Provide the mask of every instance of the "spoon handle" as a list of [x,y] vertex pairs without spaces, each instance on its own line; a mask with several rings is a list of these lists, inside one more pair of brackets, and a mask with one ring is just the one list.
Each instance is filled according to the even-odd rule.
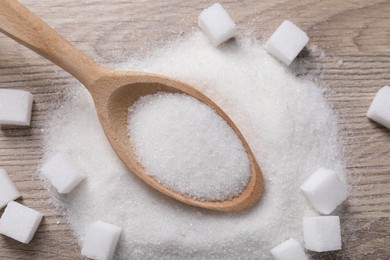
[[87,87],[91,86],[94,81],[100,76],[104,69],[87,57],[61,36],[36,15],[19,2],[15,0],[0,0],[0,31],[6,35],[49,60],[59,66],[72,75]]

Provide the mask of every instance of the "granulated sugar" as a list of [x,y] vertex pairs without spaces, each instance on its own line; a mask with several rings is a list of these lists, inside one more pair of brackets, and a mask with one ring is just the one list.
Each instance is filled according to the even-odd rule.
[[251,176],[251,171],[249,158],[242,143],[231,127],[211,108],[192,97],[182,94],[158,93],[153,95],[144,96],[137,101],[129,108],[128,129],[130,140],[139,160],[146,170],[147,174],[156,178],[160,183],[174,191],[198,200],[220,201],[229,199],[240,194],[246,186]]
[[69,87],[70,97],[56,113],[47,127],[45,142],[45,160],[61,150],[70,154],[88,178],[71,193],[61,197],[51,192],[54,203],[61,206],[77,237],[81,241],[89,224],[97,220],[106,221],[124,229],[114,258],[122,259],[271,259],[270,249],[291,237],[302,243],[302,217],[317,215],[300,192],[299,187],[310,174],[321,167],[330,168],[340,173],[343,179],[344,165],[338,142],[338,132],[335,115],[323,99],[323,89],[310,81],[299,79],[265,52],[261,45],[240,39],[218,48],[213,47],[203,35],[199,33],[159,50],[145,61],[131,61],[126,65],[122,65],[121,69],[150,71],[172,76],[193,85],[214,100],[232,119],[243,133],[251,147],[262,169],[265,181],[265,191],[258,204],[249,210],[241,213],[222,213],[199,209],[172,200],[148,187],[127,171],[110,147],[99,124],[91,98],[82,86]]

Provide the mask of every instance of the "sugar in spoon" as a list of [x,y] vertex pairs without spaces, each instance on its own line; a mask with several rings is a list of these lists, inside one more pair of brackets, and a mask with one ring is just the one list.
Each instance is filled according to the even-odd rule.
[[[114,150],[126,166],[143,181],[155,189],[172,198],[190,205],[220,211],[241,211],[247,209],[256,203],[263,191],[263,178],[261,170],[245,138],[230,118],[209,98],[191,86],[175,79],[155,74],[139,72],[126,72],[110,70],[99,65],[87,57],[62,37],[48,25],[18,1],[12,0],[0,0],[0,31],[8,36],[54,63],[78,79],[89,91],[93,98],[98,116],[105,133]],[[127,115],[129,107],[142,96],[153,94],[158,92],[163,92],[187,94],[199,100],[213,109],[226,121],[240,139],[248,155],[251,166],[251,176],[247,185],[239,195],[230,199],[222,201],[201,201],[181,194],[160,183],[146,173],[144,168],[139,162],[131,146],[127,131]]]

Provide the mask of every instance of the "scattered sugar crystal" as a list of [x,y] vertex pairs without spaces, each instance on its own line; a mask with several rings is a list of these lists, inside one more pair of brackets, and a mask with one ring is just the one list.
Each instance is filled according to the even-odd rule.
[[168,198],[152,189],[127,170],[112,150],[99,123],[92,99],[82,85],[66,86],[70,96],[48,123],[44,141],[44,161],[60,150],[68,152],[88,177],[82,188],[76,189],[66,196],[60,196],[55,192],[50,193],[54,203],[64,208],[64,213],[80,242],[84,238],[86,226],[93,220],[98,219],[123,227],[114,259],[268,259],[272,257],[270,251],[278,241],[291,237],[302,243],[302,217],[318,215],[298,189],[312,172],[321,167],[331,168],[343,176],[345,166],[340,150],[336,117],[322,96],[325,89],[309,81],[297,78],[266,52],[262,46],[250,40],[242,39],[231,47],[228,43],[223,49],[216,49],[202,33],[198,32],[157,50],[147,58],[143,52],[138,59],[132,60],[116,69],[146,71],[164,74],[191,84],[211,98],[229,115],[245,136],[261,167],[265,181],[265,191],[258,204],[249,210],[241,213],[219,213],[188,206]]
[[50,183],[56,188],[59,193],[68,193],[72,191],[85,177],[78,168],[72,159],[67,153],[60,152],[53,156],[50,160],[44,164],[41,170],[42,175],[49,180]]
[[128,124],[128,131],[131,142],[136,153],[147,174],[154,177],[165,186],[181,194],[198,200],[221,201],[229,199],[240,194],[247,185],[251,175],[250,161],[243,145],[233,130],[213,109],[194,98],[185,94],[157,93],[157,94],[145,96],[136,101],[129,109]]
[[14,125],[29,126],[30,124],[31,114],[33,101],[33,97],[30,92],[26,91],[11,89],[0,89],[0,124],[5,125]]
[[307,217],[303,218],[303,233],[305,245],[306,249],[313,251],[320,252],[332,251],[341,249],[342,244],[341,240],[340,221],[338,216],[322,216],[318,217]]
[[236,31],[236,26],[234,22],[227,11],[223,8],[221,4],[216,3],[202,11],[198,18],[198,25],[212,43],[216,46],[228,40],[233,37]]
[[303,184],[300,188],[311,203],[313,207],[321,213],[325,214],[329,214],[335,210],[337,206],[341,204],[348,196],[348,189],[346,184],[342,182],[336,172],[330,169],[320,168],[309,177]]
[[96,260],[107,260],[112,259],[121,233],[121,228],[111,224],[100,221],[96,221],[89,226],[86,234],[84,238],[84,241],[81,253],[83,255]]
[[367,113],[367,117],[376,122],[390,129],[390,88],[389,86],[385,86],[379,90],[374,99]]
[[297,260],[307,260],[308,258],[303,250],[303,249],[299,243],[299,242],[292,238],[290,238],[272,249],[271,248],[271,253],[274,259],[277,260],[292,260],[290,259]]
[[12,181],[7,174],[5,170],[1,169],[0,170],[0,209],[4,207],[8,202],[16,199],[20,197],[21,197],[21,195]]
[[275,57],[286,65],[290,65],[291,63],[305,46],[309,40],[309,38],[306,33],[290,21],[286,20],[281,24],[268,40],[265,46],[266,50]]
[[11,200],[7,205],[3,214],[0,220],[0,233],[11,238],[23,243],[29,243],[32,239],[42,219],[43,215],[39,212]]

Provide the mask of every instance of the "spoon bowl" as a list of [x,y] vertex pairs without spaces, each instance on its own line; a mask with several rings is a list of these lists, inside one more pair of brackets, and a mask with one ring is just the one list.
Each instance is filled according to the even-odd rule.
[[[80,81],[89,91],[92,95],[100,122],[108,139],[118,156],[129,169],[148,185],[172,198],[193,206],[221,211],[239,211],[247,209],[256,203],[263,191],[263,177],[259,166],[246,140],[231,119],[209,98],[188,84],[171,78],[155,74],[136,72],[123,72],[106,69],[92,61],[70,44],[38,17],[16,0],[1,0],[0,5],[0,31],[61,67]],[[183,195],[170,189],[159,182],[154,178],[147,174],[142,165],[137,161],[137,157],[132,149],[131,142],[127,132],[127,124],[128,108],[142,96],[153,94],[158,92],[163,92],[187,94],[199,100],[213,109],[226,121],[240,139],[248,155],[251,165],[251,177],[246,187],[239,195],[228,200],[220,201],[201,201]]]

